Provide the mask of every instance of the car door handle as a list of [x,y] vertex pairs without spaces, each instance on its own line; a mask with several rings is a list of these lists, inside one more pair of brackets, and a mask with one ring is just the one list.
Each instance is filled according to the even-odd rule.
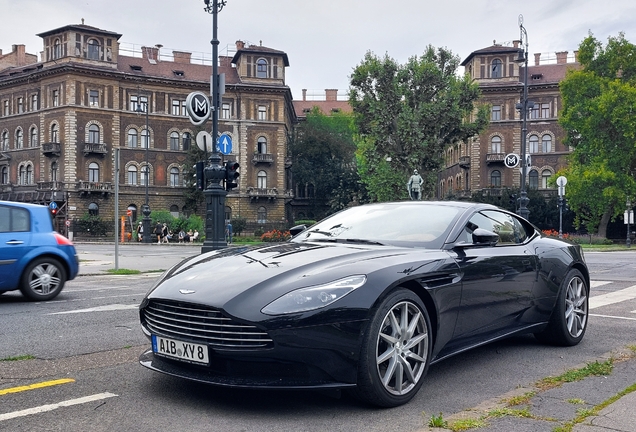
[[6,242],[7,245],[20,245],[24,243],[23,241],[19,240],[11,240]]

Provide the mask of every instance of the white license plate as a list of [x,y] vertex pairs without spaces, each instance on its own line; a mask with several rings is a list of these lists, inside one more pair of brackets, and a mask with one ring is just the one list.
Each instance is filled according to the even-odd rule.
[[156,335],[152,335],[152,348],[154,353],[171,358],[193,363],[204,364],[209,364],[208,347],[205,345],[197,344],[171,339],[161,337]]

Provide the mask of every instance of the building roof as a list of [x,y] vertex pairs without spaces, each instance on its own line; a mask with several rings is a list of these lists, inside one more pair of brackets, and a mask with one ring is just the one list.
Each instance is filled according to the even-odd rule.
[[489,47],[480,49],[472,52],[461,64],[461,66],[467,65],[476,55],[489,54],[515,54],[521,51],[517,44],[517,40],[515,43],[512,47],[508,46],[504,46],[499,44],[495,44]]
[[123,35],[118,33],[100,29],[95,27],[86,25],[82,23],[83,24],[74,24],[68,25],[55,29],[44,32],[36,35],[43,38],[54,34],[58,34],[67,31],[76,31],[89,32],[102,35],[116,37],[114,38],[118,39]]
[[239,48],[234,56],[231,61],[234,65],[237,63],[240,56],[244,54],[272,54],[279,55],[283,57],[284,64],[286,67],[289,66],[289,62],[287,54],[283,51],[278,50],[262,46],[263,45],[250,45],[248,46],[241,46],[243,47],[236,46]]
[[[189,63],[155,60],[150,61],[146,58],[133,57],[119,55],[117,66],[118,70],[124,73],[138,75],[146,77],[152,77],[181,80],[185,82],[196,81],[209,82],[212,71],[212,67],[208,65]],[[231,84],[238,84],[240,81],[236,68],[231,67],[227,61],[220,61],[219,73],[225,73],[226,77],[226,85]]]

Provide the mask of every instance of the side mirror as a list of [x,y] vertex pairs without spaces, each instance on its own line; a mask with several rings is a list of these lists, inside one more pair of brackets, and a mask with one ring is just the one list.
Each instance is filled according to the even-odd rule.
[[494,246],[499,240],[499,236],[492,232],[482,228],[476,228],[472,234],[473,244],[477,246]]
[[304,225],[298,225],[293,227],[289,230],[292,237],[293,237],[307,229],[308,228]]

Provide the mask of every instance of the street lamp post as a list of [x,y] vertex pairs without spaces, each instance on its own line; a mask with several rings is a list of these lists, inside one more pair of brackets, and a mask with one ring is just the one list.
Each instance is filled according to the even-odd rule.
[[534,108],[534,102],[528,100],[528,39],[527,32],[523,24],[523,16],[519,15],[518,21],[520,29],[520,41],[522,48],[525,41],[525,48],[520,50],[516,61],[524,64],[523,94],[522,99],[516,107],[520,110],[520,114],[522,119],[521,140],[521,176],[520,193],[518,214],[526,219],[529,217],[529,210],[527,207],[529,201],[526,190],[526,180],[528,164],[527,159],[526,137],[527,133],[527,119],[528,109]]
[[[142,222],[143,231],[142,236],[142,243],[152,243],[151,228],[151,217],[150,219],[151,210],[149,204],[149,177],[150,173],[149,166],[149,147],[150,143],[149,120],[149,111],[148,100],[146,100],[145,108],[142,108],[141,97],[138,93],[137,106],[135,110],[138,113],[145,112],[146,117],[145,132],[145,203],[142,207],[142,213],[143,215]],[[142,142],[144,138],[142,134]]]
[[626,204],[626,210],[624,214],[624,223],[627,224],[627,229],[626,244],[627,248],[631,248],[631,236],[630,229],[631,231],[630,225],[633,224],[634,214],[630,198],[628,196]]

